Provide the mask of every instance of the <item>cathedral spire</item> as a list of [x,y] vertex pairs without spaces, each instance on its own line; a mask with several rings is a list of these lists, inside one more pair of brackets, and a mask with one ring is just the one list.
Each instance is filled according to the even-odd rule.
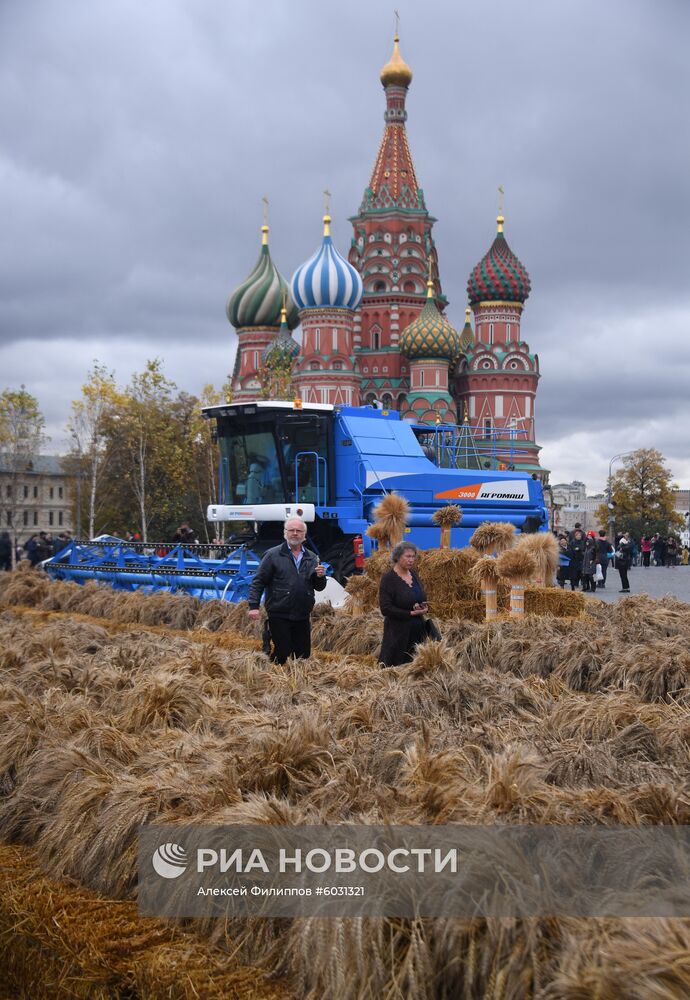
[[385,130],[365,197],[369,202],[366,207],[376,209],[401,207],[407,210],[414,209],[424,211],[423,194],[419,188],[406,134],[405,123],[407,116],[405,105],[407,91],[412,79],[412,71],[402,58],[399,49],[399,37],[396,29],[393,52],[391,58],[381,71],[380,78],[386,95]]

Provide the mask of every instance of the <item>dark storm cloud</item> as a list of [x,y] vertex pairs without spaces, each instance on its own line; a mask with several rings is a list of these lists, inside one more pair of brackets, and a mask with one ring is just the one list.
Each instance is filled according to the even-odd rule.
[[[233,335],[223,312],[227,295],[251,270],[258,253],[262,195],[271,198],[271,248],[276,263],[287,276],[320,242],[323,188],[333,192],[334,239],[343,252],[381,139],[384,102],[377,73],[391,52],[392,15],[384,5],[300,0],[294,4],[176,0],[5,0],[0,9],[0,385],[25,384],[39,396],[56,436],[94,356],[115,367],[122,382],[149,357],[163,356],[168,373],[190,392],[222,379],[231,366]],[[688,381],[690,308],[685,238],[690,196],[686,177],[690,136],[678,117],[690,80],[685,50],[690,9],[684,2],[497,0],[471,6],[439,2],[402,8],[401,49],[415,73],[408,101],[408,135],[419,178],[432,214],[450,320],[463,324],[467,274],[494,239],[498,184],[504,184],[507,240],[531,273],[533,290],[524,313],[523,334],[540,357],[542,374],[537,406],[539,440],[555,477],[601,481],[609,456],[633,441],[656,446],[673,458],[678,476],[690,477],[690,463],[679,426]]]

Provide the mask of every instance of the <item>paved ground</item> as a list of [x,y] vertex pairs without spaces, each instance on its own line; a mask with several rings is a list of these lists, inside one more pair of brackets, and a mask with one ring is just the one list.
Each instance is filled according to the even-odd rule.
[[[671,595],[690,604],[690,566],[678,566],[674,568],[650,567],[634,567],[628,572],[631,594],[646,594],[656,598]],[[597,591],[597,597],[609,603],[617,601],[627,596],[619,593],[620,587],[620,578],[618,572],[614,569],[608,568],[606,589]]]

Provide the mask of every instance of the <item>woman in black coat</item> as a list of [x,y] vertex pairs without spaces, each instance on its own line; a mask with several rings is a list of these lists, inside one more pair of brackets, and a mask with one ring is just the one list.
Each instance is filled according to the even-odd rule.
[[621,580],[621,588],[620,593],[630,593],[630,587],[628,577],[628,571],[632,564],[632,544],[626,531],[619,540],[615,558],[616,564]]
[[382,577],[379,592],[380,609],[384,619],[383,640],[379,660],[384,666],[395,666],[410,662],[415,646],[427,636],[424,615],[428,609],[425,590],[413,568],[417,555],[417,546],[408,542],[400,542],[392,551],[393,568]]

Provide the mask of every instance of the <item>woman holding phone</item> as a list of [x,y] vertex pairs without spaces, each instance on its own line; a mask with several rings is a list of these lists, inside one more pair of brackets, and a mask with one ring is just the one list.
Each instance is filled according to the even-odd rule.
[[426,628],[424,616],[428,609],[425,590],[413,568],[417,557],[417,547],[409,542],[401,542],[392,549],[392,569],[382,576],[379,592],[380,609],[384,619],[383,640],[379,660],[385,666],[397,666],[411,661],[415,646],[426,638]]

